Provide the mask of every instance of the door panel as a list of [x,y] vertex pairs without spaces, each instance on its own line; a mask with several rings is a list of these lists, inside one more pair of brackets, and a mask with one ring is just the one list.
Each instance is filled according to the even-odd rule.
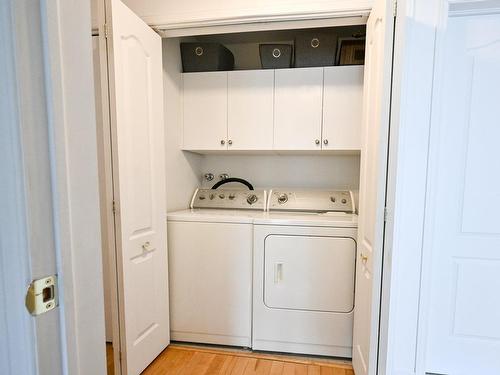
[[358,256],[356,274],[356,288],[353,337],[353,365],[356,375],[376,374],[378,339],[378,331],[383,243],[388,140],[392,59],[393,22],[393,1],[377,0],[370,14],[367,25],[367,37],[364,79],[361,159],[360,172],[360,191],[358,241]]
[[183,88],[184,92],[183,97],[183,148],[187,150],[227,150],[227,72],[203,72],[201,73],[187,73],[183,74]]
[[273,145],[273,120],[274,70],[257,70],[255,71],[238,71],[228,72],[228,142],[228,150],[271,150]]
[[320,237],[269,235],[265,240],[264,303],[270,308],[347,313],[352,311],[354,302],[354,291],[355,241],[350,238]]
[[361,130],[363,99],[363,66],[335,66],[335,67],[324,67],[323,130],[322,136],[323,140],[322,148],[329,150],[359,150],[361,147]]
[[280,69],[275,71],[274,126],[274,150],[321,150],[322,99],[323,75],[323,68],[302,68],[298,69]]
[[497,145],[500,135],[498,98],[500,98],[500,14],[488,15],[486,10],[482,9],[482,15],[450,17],[439,48],[441,69],[437,70],[434,86],[441,88],[436,94],[435,110],[432,117],[428,202],[424,246],[431,259],[430,288],[426,358],[425,371],[452,374],[500,374],[500,293],[500,221],[497,216],[500,211],[500,150]]
[[114,193],[117,206],[116,222],[118,267],[120,302],[119,309],[120,315],[121,345],[124,374],[139,374],[169,343],[167,255],[166,250],[164,137],[161,38],[118,0],[112,0],[110,9],[111,17],[112,37],[108,41],[108,53],[110,77],[110,93],[114,175]]
[[249,224],[195,222],[179,222],[169,221],[168,226],[169,234],[169,258],[171,266],[170,283],[171,281],[170,294],[172,302],[171,317],[172,336],[174,340],[208,343],[223,345],[251,346],[252,252],[253,225]]

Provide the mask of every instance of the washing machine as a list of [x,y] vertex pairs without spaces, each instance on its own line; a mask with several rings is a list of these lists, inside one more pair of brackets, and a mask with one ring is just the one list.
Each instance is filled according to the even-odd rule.
[[172,340],[190,342],[251,347],[253,219],[263,215],[266,207],[266,194],[265,190],[215,189],[197,189],[192,198],[190,209],[167,213],[167,222],[169,265],[170,321]]
[[352,343],[356,250],[357,218],[352,191],[305,191],[285,189],[271,191],[268,198],[268,215],[254,218],[253,287],[253,318],[252,349],[259,350],[345,357],[352,357]]

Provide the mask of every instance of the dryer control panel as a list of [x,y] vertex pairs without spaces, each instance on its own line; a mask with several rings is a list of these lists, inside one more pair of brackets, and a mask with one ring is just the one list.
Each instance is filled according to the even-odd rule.
[[271,190],[268,203],[268,211],[292,211],[315,212],[327,212],[334,211],[338,212],[355,213],[355,205],[352,191],[344,190],[292,190],[294,189],[284,190],[279,189],[275,190]]
[[197,189],[194,194],[191,203],[190,208],[230,209],[247,209],[264,211],[266,207],[266,191],[262,190],[249,190],[227,189],[222,189]]

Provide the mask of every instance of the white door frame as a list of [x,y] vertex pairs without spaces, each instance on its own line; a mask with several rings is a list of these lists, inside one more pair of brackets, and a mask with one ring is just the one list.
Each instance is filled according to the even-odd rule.
[[42,1],[44,10],[42,14],[46,28],[47,67],[48,101],[51,123],[50,131],[52,138],[51,146],[56,246],[60,279],[62,324],[61,333],[63,344],[62,352],[65,374],[106,374],[103,292],[96,137],[92,57],[90,2],[70,2],[59,0],[55,1]]
[[435,35],[436,27],[435,0],[398,0],[395,33],[390,138],[387,195],[387,218],[385,238],[379,347],[378,373],[403,375],[418,374],[417,349],[420,295],[420,282],[422,261],[423,229],[425,210],[427,165],[429,141],[431,103]]
[[[2,82],[6,79],[8,91],[2,91],[2,109],[7,108],[5,124],[7,147],[4,151],[11,151],[2,162],[10,162],[1,168],[2,181],[7,180],[12,184],[2,187],[2,198],[8,199],[8,216],[10,224],[2,229],[2,272],[2,291],[12,304],[7,312],[9,323],[15,324],[17,339],[10,335],[6,344],[3,340],[1,353],[7,353],[11,367],[7,373],[60,374],[105,374],[104,330],[96,149],[96,135],[93,96],[90,23],[90,3],[84,2],[13,0],[1,3],[0,14],[7,50],[1,53]],[[30,317],[24,307],[24,293],[30,280],[55,273],[59,276],[59,307],[39,317]],[[21,342],[27,347],[19,352],[14,351]],[[5,276],[13,273],[16,277],[6,280]]]

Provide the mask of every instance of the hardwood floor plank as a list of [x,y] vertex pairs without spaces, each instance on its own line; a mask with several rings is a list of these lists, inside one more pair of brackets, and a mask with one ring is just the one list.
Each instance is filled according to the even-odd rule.
[[307,375],[320,375],[320,366],[318,365],[309,365],[307,369]]
[[295,367],[295,375],[307,375],[308,371],[307,369],[307,365],[300,364],[296,364]]
[[334,375],[333,370],[333,368],[324,366],[321,366],[320,369],[320,375]]
[[270,375],[282,375],[284,364],[284,362],[278,361],[273,360],[269,374]]
[[282,375],[295,375],[295,364],[293,363],[285,362],[284,365]]
[[230,375],[232,370],[234,366],[236,361],[236,357],[232,356],[227,356],[227,358],[225,362],[219,372],[219,375]]
[[219,375],[220,372],[224,364],[228,359],[230,357],[220,354],[216,354],[210,363],[210,364],[207,370],[204,374],[205,375]]
[[234,367],[232,369],[230,374],[233,375],[243,375],[250,359],[246,357],[234,357],[236,358]]

